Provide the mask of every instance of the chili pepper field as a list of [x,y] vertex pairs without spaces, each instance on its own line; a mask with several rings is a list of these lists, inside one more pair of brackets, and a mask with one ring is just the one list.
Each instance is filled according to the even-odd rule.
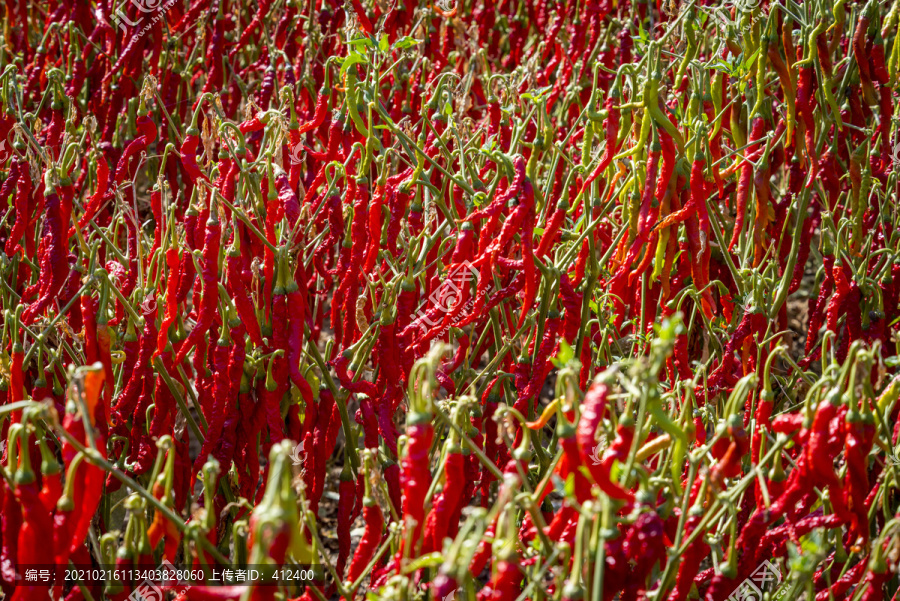
[[900,121],[897,117],[900,3],[874,0],[436,0],[6,0],[0,40],[0,596],[15,601],[332,601],[498,601],[897,600],[900,559]]

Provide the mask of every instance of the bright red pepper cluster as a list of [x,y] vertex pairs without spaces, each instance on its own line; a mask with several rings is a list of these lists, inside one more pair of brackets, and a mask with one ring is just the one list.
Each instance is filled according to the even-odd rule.
[[[717,601],[752,591],[767,598],[874,601],[898,591],[900,380],[900,143],[895,112],[900,64],[900,3],[772,0],[459,0],[448,2],[301,0],[8,0],[0,39],[0,298],[4,319],[0,344],[0,589],[14,601],[125,601],[147,590],[135,569],[170,565],[206,573],[200,580],[158,583],[155,594],[183,601],[368,599]],[[212,570],[311,566],[324,576],[298,587],[249,582],[216,587]],[[25,577],[33,568],[57,568],[48,583]]]

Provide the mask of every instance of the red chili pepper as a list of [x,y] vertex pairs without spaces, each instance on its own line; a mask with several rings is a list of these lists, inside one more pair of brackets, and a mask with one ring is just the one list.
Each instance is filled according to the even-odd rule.
[[466,221],[474,221],[487,218],[492,226],[486,225],[479,236],[480,242],[478,254],[482,254],[491,240],[495,229],[498,223],[494,218],[500,214],[507,204],[511,200],[521,191],[526,177],[525,171],[526,167],[525,160],[521,157],[517,157],[513,162],[514,176],[506,191],[496,196],[488,206],[473,212],[466,217]]
[[237,222],[235,222],[233,240],[226,252],[225,287],[233,301],[239,317],[246,328],[252,342],[259,347],[264,346],[254,304],[247,283],[250,279],[250,271],[245,256],[241,251],[240,232]]
[[878,546],[873,552],[873,556],[869,563],[865,578],[859,584],[859,588],[864,591],[860,597],[861,601],[882,601],[884,598],[884,585],[892,578],[893,574],[883,558],[883,554],[880,541]]
[[[558,344],[558,335],[562,320],[557,311],[551,311],[544,326],[544,332],[536,354],[537,362],[532,366],[531,377],[526,386],[520,393],[517,403],[521,400],[525,401],[535,399],[535,405],[527,408],[527,412],[535,410],[537,398],[553,366],[550,361]],[[529,350],[534,353],[534,342]]]
[[706,425],[704,424],[702,416],[698,415],[695,409],[695,414],[693,421],[696,439],[696,446],[702,446],[706,444],[707,438],[707,434]]
[[0,202],[6,202],[14,186],[15,192],[13,204],[15,212],[15,220],[4,248],[6,255],[13,257],[22,249],[19,243],[24,235],[30,217],[29,202],[31,195],[32,182],[26,166],[21,168],[25,173],[20,173],[20,165],[18,159],[14,159],[10,166],[9,173],[0,190]]
[[285,215],[289,227],[293,229],[300,218],[300,206],[295,193],[290,183],[288,175],[276,165],[274,183],[280,205],[280,211]]
[[341,340],[344,347],[349,346],[355,340],[356,332],[356,321],[350,317],[355,317],[359,283],[359,271],[363,264],[366,245],[368,193],[365,178],[354,179],[350,178],[348,185],[347,197],[345,202],[353,206],[353,218],[350,228],[350,239],[352,243],[348,266],[335,293],[335,298],[343,298],[343,303],[332,303],[331,320],[333,324],[338,322],[339,311],[343,311],[342,335]]
[[146,381],[152,377],[153,370],[152,359],[154,351],[157,347],[156,312],[156,306],[146,305],[143,317],[144,323],[143,333],[140,338],[137,361],[123,390],[117,398],[111,414],[114,423],[124,423],[133,413],[138,402],[141,391]]
[[833,464],[834,454],[830,452],[829,437],[829,424],[837,414],[838,406],[834,398],[828,398],[820,402],[816,410],[810,430],[809,442],[805,450],[805,454],[811,475],[815,480],[828,487],[831,494],[831,500],[835,512],[841,519],[849,521],[850,515],[846,506],[843,501],[843,494],[840,483],[835,474]]
[[478,595],[478,599],[491,599],[497,601],[513,601],[520,595],[522,588],[521,584],[524,574],[517,557],[496,562],[493,575],[491,580]]
[[815,102],[814,94],[817,81],[814,75],[814,68],[808,64],[800,67],[799,71],[796,104],[798,112],[803,120],[805,128],[805,142],[807,154],[809,161],[809,171],[805,186],[809,186],[817,174],[818,160],[815,143],[815,119],[813,110]]
[[[178,552],[182,536],[180,530],[161,512],[158,510],[154,512],[154,517],[152,522],[148,528],[147,534],[151,548],[156,548],[161,539],[165,538],[164,547],[164,556],[170,563],[174,561]],[[153,487],[153,496],[158,499],[168,506],[170,501],[165,498],[165,488],[158,480]],[[170,465],[174,465],[174,454]],[[174,453],[170,449],[169,453]]]
[[[407,530],[398,552],[398,559],[407,553],[412,557],[417,556],[417,547],[425,521],[425,511],[424,502],[431,479],[429,464],[429,453],[434,434],[433,428],[429,421],[412,421],[408,420],[407,435],[408,441],[401,463],[401,485],[403,493],[402,506],[403,522]],[[407,550],[405,540],[410,540],[413,547]]]
[[[264,410],[265,420],[269,433],[269,438],[263,449],[266,453],[270,450],[272,445],[277,443],[285,438],[284,423],[280,407],[281,400],[286,390],[286,380],[281,357],[283,353],[283,349],[278,349],[273,354],[268,364],[265,379],[261,381],[258,390]],[[283,318],[284,312],[284,294],[276,294],[274,313]],[[278,378],[276,374],[283,376]]]
[[155,355],[160,355],[164,353],[167,345],[169,344],[168,330],[175,322],[177,318],[177,295],[180,278],[180,272],[181,258],[177,248],[173,247],[166,250],[165,258],[168,271],[168,278],[166,281],[166,308],[164,318],[160,327]]
[[844,427],[846,448],[845,457],[847,464],[844,488],[845,496],[844,500],[852,514],[853,530],[861,536],[864,542],[868,540],[869,529],[868,506],[865,499],[870,490],[868,475],[868,456],[873,444],[875,433],[874,417],[870,411],[865,411],[861,414],[854,410],[850,410],[847,414]]
[[49,307],[64,285],[69,273],[69,266],[67,257],[69,240],[67,227],[71,214],[71,196],[61,187],[58,191],[50,187],[45,190],[46,215],[45,220],[45,232],[41,240],[39,252],[40,259],[40,274],[37,283],[22,294],[23,299],[29,298],[37,291],[38,299],[26,308],[22,315],[23,324],[29,324],[40,314]]
[[304,438],[304,448],[308,450],[304,458],[304,470],[311,475],[311,485],[308,495],[312,509],[316,512],[324,486],[325,466],[331,448],[327,446],[329,429],[331,421],[337,419],[337,415],[332,413],[336,409],[333,396],[326,388],[320,391],[319,405],[317,409],[316,422],[310,434]]
[[[522,186],[523,192],[523,201],[515,207],[503,225],[498,236],[492,240],[481,256],[476,260],[477,264],[485,263],[492,267],[497,264],[497,259],[500,254],[505,251],[514,236],[520,229],[529,212],[533,212],[533,189],[530,182],[526,179]],[[489,235],[484,230],[482,236]]]
[[238,425],[238,440],[236,446],[236,458],[235,462],[240,481],[240,495],[249,499],[255,498],[255,494],[259,480],[258,436],[264,436],[263,428],[265,424],[265,410],[262,402],[253,402],[249,394],[243,392],[239,398],[241,413],[248,417]]
[[[227,373],[228,387],[227,396],[229,400],[225,409],[225,415],[223,419],[223,434],[220,440],[216,441],[212,453],[221,466],[229,466],[233,461],[236,450],[236,435],[240,414],[240,396],[249,393],[249,382],[245,382],[244,365],[246,357],[246,344],[244,339],[245,329],[241,322],[231,327],[229,335],[234,342],[228,361]],[[231,323],[236,322],[232,318]]]
[[[559,440],[563,451],[563,456],[557,467],[557,471],[562,479],[568,478],[571,474],[574,479],[574,485],[575,499],[582,503],[592,498],[591,484],[581,467],[586,467],[581,456],[575,434],[575,428],[568,424],[561,427]],[[562,534],[562,530],[572,518],[577,519],[577,515],[567,511],[558,514],[548,527],[548,536],[555,541]]]
[[346,580],[352,583],[359,579],[365,568],[373,557],[381,540],[384,527],[384,519],[381,509],[371,495],[370,484],[366,477],[365,486],[365,495],[362,500],[363,508],[363,517],[365,524],[364,533],[354,553],[347,575]]
[[197,315],[197,322],[187,338],[177,353],[175,364],[181,364],[189,352],[203,340],[212,324],[218,308],[219,291],[218,286],[218,263],[220,251],[221,225],[213,207],[209,219],[206,223],[206,232],[202,255],[202,277],[203,291]]
[[[836,261],[832,266],[831,270],[832,278],[835,284],[835,291],[828,304],[826,311],[826,327],[833,332],[838,333],[838,321],[845,307],[845,302],[851,291],[851,284],[840,262]],[[838,360],[843,361],[843,356]]]
[[[668,601],[685,601],[691,591],[694,579],[698,572],[699,568],[709,551],[708,545],[703,540],[703,536],[698,536],[688,547],[679,566],[675,582],[675,586],[669,596]],[[689,536],[699,524],[702,518],[702,512],[692,510],[685,524],[685,536]]]
[[239,325],[234,327],[229,335],[221,337],[214,352],[214,366],[216,370],[213,376],[213,384],[211,390],[212,403],[208,418],[208,426],[203,444],[193,466],[192,474],[196,474],[203,466],[208,457],[220,443],[225,427],[225,421],[230,407],[238,400],[240,378],[246,354],[243,327]]
[[861,12],[854,33],[852,40],[852,46],[854,58],[858,68],[863,85],[871,85],[872,81],[872,75],[870,71],[870,61],[866,46],[869,25],[870,21],[869,11],[868,8]]
[[[64,441],[62,455],[68,469],[65,493],[63,497],[62,516],[57,516],[54,527],[55,565],[66,565],[69,556],[82,546],[103,493],[103,486],[106,475],[102,469],[85,461],[74,462],[77,452],[73,446]],[[85,377],[84,393],[85,403],[89,413],[88,417],[72,413],[66,413],[63,423],[63,428],[83,445],[87,443],[83,419],[89,419],[94,427],[94,437],[97,451],[104,460],[106,456],[106,441],[101,431],[96,426],[102,414],[97,413],[104,373],[100,372],[88,372]]]
[[385,194],[384,183],[379,182],[376,187],[371,205],[368,210],[367,222],[368,244],[366,251],[364,263],[362,268],[365,273],[369,273],[374,268],[380,247],[382,230],[382,213],[385,200]]
[[805,351],[806,357],[800,362],[800,366],[807,366],[816,356],[811,354],[818,337],[819,331],[826,319],[826,305],[833,289],[834,283],[834,255],[826,249],[823,255],[823,262],[825,277],[820,287],[818,298],[811,297],[809,303],[811,307]]
[[655,511],[651,510],[640,514],[633,526],[629,530],[624,540],[623,549],[625,556],[635,565],[632,574],[622,593],[623,598],[633,598],[648,588],[647,580],[656,564],[663,565],[666,558],[666,548],[672,544],[666,541],[663,522]]
[[47,512],[52,514],[56,507],[57,502],[62,494],[61,470],[60,465],[51,451],[44,438],[40,438],[39,441],[41,456],[41,482],[42,486],[39,494],[40,500]]
[[800,288],[805,267],[809,257],[812,237],[821,224],[821,216],[817,206],[812,218],[808,220],[806,225],[801,234],[801,241],[796,265],[792,277],[789,289],[789,294],[796,292]]
[[827,589],[816,594],[816,601],[826,601],[831,598],[838,599],[843,599],[850,588],[858,584],[861,578],[866,572],[868,563],[864,558],[847,571]]
[[744,454],[749,450],[750,442],[744,429],[738,425],[737,426],[730,423],[728,428],[728,432],[731,440],[728,444],[726,449],[719,460],[710,471],[709,478],[710,484],[717,490],[721,488],[724,478],[730,478],[735,477],[741,473],[741,460]]
[[440,551],[443,546],[443,541],[450,527],[450,517],[456,508],[462,500],[465,479],[464,472],[464,457],[458,444],[452,443],[447,452],[443,470],[445,477],[444,487],[441,493],[436,496],[433,502],[431,511],[427,517],[425,527],[423,552],[431,552]]
[[549,254],[551,246],[557,243],[559,231],[564,223],[567,212],[569,208],[569,202],[565,199],[561,199],[557,204],[555,209],[548,220],[546,226],[539,242],[538,247],[535,253],[538,259],[542,259]]
[[15,489],[6,485],[6,478],[0,481],[0,490],[3,502],[2,537],[0,548],[0,581],[2,581],[2,589],[6,595],[12,595],[17,579],[16,575],[18,534],[22,527],[22,508],[15,495]]
[[123,182],[126,176],[130,175],[130,166],[131,158],[138,155],[148,147],[157,137],[157,129],[155,124],[145,113],[137,118],[136,123],[136,127],[140,135],[130,143],[120,157],[115,172],[115,181],[118,186]]
[[[758,548],[755,557],[774,557],[783,556],[787,550],[787,541],[791,540],[796,543],[800,537],[806,535],[813,530],[819,528],[836,528],[841,526],[841,521],[836,515],[813,515],[802,519],[794,524],[789,523],[767,531],[762,535],[761,540],[757,542]],[[760,529],[765,528],[764,522]],[[750,545],[751,549],[757,545]],[[749,569],[754,569],[751,564]]]
[[340,477],[337,523],[338,553],[336,564],[336,570],[339,575],[343,574],[347,559],[350,553],[351,542],[350,537],[350,529],[352,525],[351,515],[356,497],[356,486],[349,468],[349,462],[345,460],[345,464]]
[[[54,564],[53,530],[53,521],[50,512],[41,501],[39,488],[32,470],[26,441],[28,437],[24,430],[19,440],[20,450],[20,464],[15,474],[15,499],[21,508],[21,527],[18,532],[16,563],[24,569],[30,566],[49,566]],[[17,585],[11,599],[22,600],[39,598],[41,594],[46,595],[46,585],[26,582]],[[12,496],[8,491],[7,495]]]
[[[298,388],[305,402],[309,404],[314,402],[313,392],[308,382],[301,372],[299,364],[302,357],[303,336],[306,319],[307,307],[305,294],[301,292],[294,278],[285,276],[287,283],[285,290],[287,294],[287,310],[289,315],[286,354],[291,382]],[[298,265],[298,269],[302,269],[302,265]]]
[[597,166],[594,170],[584,182],[581,188],[582,193],[608,168],[611,163],[613,158],[620,149],[616,144],[619,132],[620,122],[620,115],[616,106],[621,102],[620,93],[617,87],[614,86],[604,103],[604,108],[608,114],[604,121],[606,146]]
[[241,50],[247,43],[256,30],[266,18],[269,12],[271,4],[271,0],[262,0],[259,4],[255,13],[251,21],[245,27],[240,37],[229,54],[229,58],[233,58],[237,52]]
[[608,393],[607,385],[595,381],[588,390],[581,407],[581,417],[578,423],[576,436],[583,463],[588,469],[592,477],[603,492],[615,499],[623,500],[629,503],[634,502],[634,494],[610,480],[610,472],[601,465],[597,465],[590,460],[594,454],[597,443],[595,437],[596,430],[602,419],[606,408],[606,397]]
[[753,334],[755,320],[758,324],[762,315],[746,311],[742,317],[731,337],[726,344],[721,363],[709,377],[708,386],[709,390],[714,392],[725,386],[732,386],[737,382],[738,362],[737,354],[744,340]]
[[736,214],[734,227],[728,248],[730,252],[737,242],[743,227],[747,210],[747,203],[751,189],[752,178],[754,171],[752,161],[756,159],[763,150],[760,146],[760,142],[764,137],[765,120],[761,117],[754,115],[749,137],[750,145],[747,152],[748,157],[741,162],[736,197]]
[[196,161],[196,152],[199,141],[199,132],[195,123],[188,129],[180,149],[180,158],[185,170],[190,178],[193,184],[196,185],[199,178],[209,183],[208,178],[200,169]]

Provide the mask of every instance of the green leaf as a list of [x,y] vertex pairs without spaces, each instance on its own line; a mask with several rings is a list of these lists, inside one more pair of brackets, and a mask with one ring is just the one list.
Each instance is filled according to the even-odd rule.
[[379,41],[379,51],[383,53],[387,53],[389,51],[390,47],[389,41],[387,35],[383,34]]
[[479,150],[484,153],[488,153],[492,151],[496,147],[497,143],[496,136],[493,136],[487,140],[485,144]]
[[392,48],[398,50],[406,49],[421,43],[421,40],[418,40],[409,36],[404,36],[399,39],[393,44]]
[[802,538],[799,548],[793,543],[789,541],[788,548],[788,563],[791,572],[802,577],[803,575],[810,576],[814,573],[818,565],[825,557],[827,553],[826,543],[823,529],[815,529],[808,535]]
[[560,343],[560,349],[555,358],[554,356],[551,360],[557,368],[562,368],[574,358],[574,350],[564,338]]
[[443,555],[440,553],[431,553],[424,555],[415,560],[410,562],[407,566],[411,573],[422,568],[436,567],[443,563],[444,559]]
[[305,376],[305,378],[313,391],[316,391],[317,396],[319,388],[320,384],[320,381],[313,371],[309,371]]
[[680,311],[669,317],[664,319],[662,324],[654,324],[654,330],[657,337],[664,341],[669,342],[674,341],[677,336],[684,333],[685,329],[683,323],[683,316]]
[[622,471],[624,471],[624,464],[623,464],[617,460],[615,460],[612,465],[610,471],[610,477],[613,482],[617,482]]
[[731,73],[732,69],[730,64],[720,59],[712,66],[712,69],[721,72],[729,74]]
[[350,41],[349,44],[353,46],[356,50],[360,50],[362,48],[366,48],[374,50],[375,46],[372,40],[368,37],[361,37]]
[[742,64],[742,68],[747,71],[751,70],[754,63],[759,53],[759,49],[757,49],[752,55],[744,60]]
[[368,64],[366,57],[356,52],[353,52],[344,60],[340,71],[341,77],[345,75],[348,69],[352,66],[356,64]]

